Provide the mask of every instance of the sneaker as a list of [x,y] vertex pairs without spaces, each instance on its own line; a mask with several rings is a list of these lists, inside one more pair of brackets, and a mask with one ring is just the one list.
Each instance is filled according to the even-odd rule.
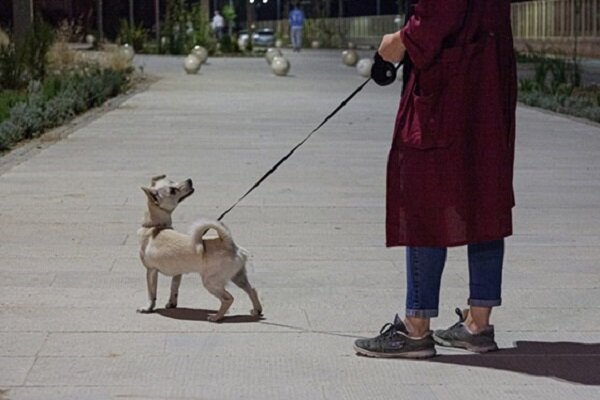
[[468,315],[468,310],[461,311],[458,307],[455,311],[459,317],[459,321],[448,329],[436,330],[433,334],[433,338],[436,344],[442,346],[459,348],[478,353],[484,353],[499,350],[494,338],[494,327],[490,326],[475,335],[469,331],[464,323]]
[[431,332],[422,338],[411,338],[404,324],[397,314],[394,322],[385,324],[380,331],[380,335],[374,338],[368,339],[359,339],[355,341],[354,348],[359,355],[381,358],[404,358],[419,359],[432,357],[436,355],[435,346]]

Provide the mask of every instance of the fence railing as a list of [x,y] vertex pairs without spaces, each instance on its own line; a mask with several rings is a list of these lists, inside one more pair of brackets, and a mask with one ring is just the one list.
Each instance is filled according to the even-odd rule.
[[[377,45],[384,34],[396,31],[400,28],[402,20],[396,15],[384,15],[382,16],[368,16],[358,17],[336,18],[307,19],[305,26],[304,32],[306,39],[322,41],[322,45],[345,46],[345,42],[350,41],[360,44],[369,45]],[[270,28],[284,36],[289,34],[289,26],[287,20],[271,20],[269,21],[259,21],[255,24],[257,28]]]
[[512,4],[512,25],[515,38],[526,39],[569,38],[577,36],[583,38],[600,38],[600,0],[541,0],[531,2]]

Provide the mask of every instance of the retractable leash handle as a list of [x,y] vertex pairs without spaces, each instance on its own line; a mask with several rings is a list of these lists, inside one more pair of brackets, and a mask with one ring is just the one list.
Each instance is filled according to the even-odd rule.
[[372,80],[381,86],[389,85],[395,81],[401,63],[397,66],[384,60],[377,52],[374,57],[374,63],[371,72],[371,77],[366,80],[350,95],[339,104],[336,109],[332,112],[314,129],[301,141],[295,146],[268,171],[260,179],[254,183],[252,187],[231,206],[220,215],[217,220],[220,221],[244,199],[260,185],[264,181],[278,169],[280,165],[289,159],[294,153],[300,147],[316,132],[343,108]]
[[384,60],[377,51],[374,56],[374,63],[371,72],[371,77],[378,85],[382,86],[386,86],[391,84],[395,82],[397,76],[397,72],[402,64],[402,61],[396,66],[392,63]]

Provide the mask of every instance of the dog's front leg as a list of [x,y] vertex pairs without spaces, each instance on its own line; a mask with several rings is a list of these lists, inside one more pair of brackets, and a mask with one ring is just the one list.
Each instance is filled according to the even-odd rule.
[[148,307],[136,310],[141,313],[150,313],[154,311],[156,301],[157,291],[158,269],[153,269],[147,268],[147,284],[149,300],[149,304]]
[[178,294],[180,283],[181,283],[182,275],[177,275],[172,277],[171,288],[170,298],[168,303],[164,307],[168,309],[171,308],[176,308],[178,303]]

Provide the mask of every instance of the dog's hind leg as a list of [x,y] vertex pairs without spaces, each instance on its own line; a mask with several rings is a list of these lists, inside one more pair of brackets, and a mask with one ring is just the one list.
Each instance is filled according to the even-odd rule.
[[208,317],[208,320],[212,322],[216,322],[224,318],[225,315],[234,301],[233,297],[223,286],[219,287],[215,285],[208,285],[205,283],[204,285],[207,290],[221,301],[221,305],[217,313]]
[[170,296],[169,301],[165,306],[165,308],[169,309],[170,308],[176,308],[178,303],[178,294],[180,283],[181,283],[182,275],[177,275],[172,277],[171,288]]
[[147,285],[148,291],[149,303],[148,307],[136,310],[141,313],[149,313],[153,312],[156,303],[157,291],[158,270],[149,268],[147,270]]
[[251,315],[256,316],[262,315],[262,306],[260,302],[256,291],[250,284],[248,280],[247,275],[246,269],[244,266],[232,279],[233,283],[235,284],[247,293],[252,303],[253,307],[251,311]]

